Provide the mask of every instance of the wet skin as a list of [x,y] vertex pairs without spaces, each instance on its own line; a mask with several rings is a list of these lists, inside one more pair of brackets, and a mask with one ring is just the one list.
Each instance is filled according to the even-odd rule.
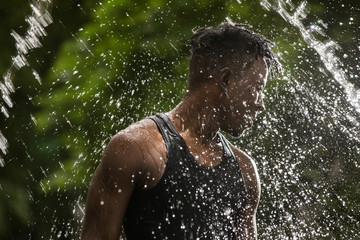
[[[83,226],[82,239],[119,239],[123,219],[128,203],[133,192],[139,189],[149,189],[155,186],[160,180],[164,172],[166,164],[166,148],[162,137],[156,125],[152,120],[146,119],[133,124],[113,137],[105,149],[101,162],[94,175],[89,188],[85,216]],[[178,131],[185,141],[191,152],[201,165],[210,167],[219,164],[222,158],[223,152],[222,146],[218,144],[216,132],[220,129],[238,138],[244,131],[251,126],[257,112],[264,110],[261,93],[266,84],[267,68],[263,58],[254,60],[250,68],[243,75],[237,74],[236,64],[222,69],[211,76],[215,79],[198,89],[187,93],[183,100],[177,107],[167,114]],[[260,195],[260,184],[256,167],[253,160],[239,149],[232,145],[230,145],[237,159],[242,172],[247,190],[246,202],[243,209],[239,213],[241,221],[239,228],[242,234],[242,239],[256,239],[256,221],[255,217]]]

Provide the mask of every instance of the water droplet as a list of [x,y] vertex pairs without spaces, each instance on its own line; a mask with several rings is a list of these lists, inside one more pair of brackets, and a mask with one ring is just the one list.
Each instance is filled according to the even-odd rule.
[[226,207],[228,208],[225,208],[224,213],[224,215],[229,216],[231,214],[232,210],[230,207]]

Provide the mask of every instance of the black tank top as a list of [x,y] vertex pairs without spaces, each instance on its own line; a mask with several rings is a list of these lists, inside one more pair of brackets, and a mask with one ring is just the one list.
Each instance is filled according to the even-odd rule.
[[239,211],[245,200],[246,189],[239,165],[224,136],[218,133],[223,149],[223,157],[221,162],[213,167],[205,167],[196,160],[190,152],[185,142],[165,114],[158,114],[150,118],[154,120],[165,142],[167,153],[167,159],[164,173],[158,184],[150,189],[135,190],[128,205],[124,220],[124,230],[128,240],[167,239],[171,240],[184,239],[239,239]]

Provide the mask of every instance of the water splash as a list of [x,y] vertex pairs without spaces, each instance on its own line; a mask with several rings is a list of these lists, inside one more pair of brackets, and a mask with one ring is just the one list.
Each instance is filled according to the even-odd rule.
[[[3,154],[5,155],[7,152],[8,143],[6,138],[3,135],[1,131],[0,132],[0,148]],[[0,166],[3,167],[5,166],[5,162],[3,158],[2,158],[0,154]]]
[[[0,89],[4,103],[0,102],[0,108],[3,115],[7,118],[9,117],[8,108],[13,108],[13,103],[10,97],[10,94],[15,92],[15,88],[13,81],[15,75],[17,71],[25,66],[29,66],[29,63],[27,59],[30,50],[37,48],[42,47],[41,39],[47,35],[45,28],[53,22],[52,18],[49,12],[49,8],[53,0],[34,0],[30,5],[32,13],[26,17],[25,21],[29,24],[28,28],[24,36],[19,35],[16,31],[12,31],[11,35],[14,39],[16,43],[16,55],[12,57],[12,62],[7,72],[3,78],[3,82],[0,82]],[[6,138],[0,133],[0,148],[3,154],[6,154],[8,146]],[[41,80],[39,75],[33,68],[33,74],[37,81],[41,84]],[[0,166],[4,167],[5,163],[0,154]]]
[[[265,203],[271,202],[272,206],[260,206],[258,214],[260,227],[266,230],[261,233],[263,238],[298,239],[317,239],[323,237],[333,238],[333,232],[337,232],[345,239],[358,239],[357,229],[360,223],[357,219],[358,210],[354,208],[354,202],[342,192],[339,197],[337,186],[344,184],[344,192],[356,187],[351,178],[355,177],[359,169],[357,162],[360,143],[360,117],[360,91],[348,79],[347,71],[339,59],[340,46],[326,35],[327,24],[321,20],[307,25],[310,9],[305,0],[298,4],[293,4],[291,0],[284,1],[278,0],[261,0],[260,3],[263,8],[274,11],[298,31],[309,49],[314,50],[317,54],[308,56],[305,48],[299,49],[301,57],[309,57],[305,62],[312,63],[321,63],[320,71],[311,71],[312,68],[301,69],[299,62],[295,64],[294,69],[285,73],[282,80],[287,80],[286,87],[282,91],[283,96],[278,96],[277,90],[273,90],[269,102],[275,102],[281,106],[273,111],[267,111],[260,128],[259,125],[255,133],[264,132],[263,136],[252,135],[251,142],[258,138],[273,147],[265,149],[249,144],[248,152],[253,151],[258,161],[260,175],[264,181],[262,198]],[[329,83],[335,86],[330,91]],[[288,194],[279,197],[279,192]],[[335,202],[339,205],[332,205],[331,201]],[[356,168],[352,171],[346,168]]]
[[[303,1],[297,8],[291,1],[285,1],[277,0],[271,3],[267,0],[262,0],[261,5],[268,10],[273,9],[286,21],[298,29],[302,37],[307,44],[318,53],[327,70],[331,73],[334,79],[342,86],[347,97],[348,102],[353,106],[358,113],[360,113],[360,90],[358,89],[349,81],[345,72],[341,67],[341,60],[336,56],[335,51],[342,49],[334,40],[321,41],[315,36],[317,34],[325,36],[323,29],[327,27],[321,20],[317,22],[322,26],[313,24],[307,27],[303,24],[303,20],[308,16],[307,1]],[[292,14],[287,10],[287,6],[293,12]]]

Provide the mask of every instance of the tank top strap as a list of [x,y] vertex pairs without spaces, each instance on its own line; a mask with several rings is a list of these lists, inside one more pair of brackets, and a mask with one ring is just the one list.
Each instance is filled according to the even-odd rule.
[[166,147],[169,148],[171,143],[173,143],[171,141],[174,137],[178,137],[179,134],[178,133],[174,126],[172,124],[170,120],[166,115],[162,113],[159,113],[154,116],[150,116],[149,118],[153,120],[156,124],[164,140]]
[[238,164],[238,162],[231,148],[230,148],[228,140],[227,140],[224,135],[219,132],[218,133],[220,137],[220,142],[221,140],[223,148],[224,152],[224,155],[228,158],[232,159],[232,163],[233,162],[237,164]]
[[170,119],[166,114],[162,113],[159,113],[155,115],[160,118],[161,118],[166,125],[167,129],[169,130],[172,135],[179,136],[179,133],[178,132],[172,123]]

